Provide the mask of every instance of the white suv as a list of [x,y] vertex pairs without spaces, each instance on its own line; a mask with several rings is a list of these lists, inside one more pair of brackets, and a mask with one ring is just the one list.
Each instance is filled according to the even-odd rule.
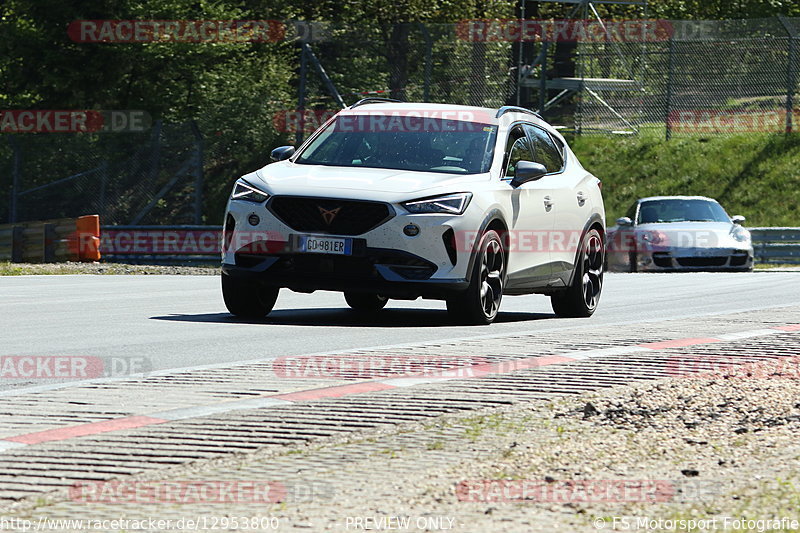
[[449,105],[408,103],[368,98],[338,113],[297,149],[287,146],[272,151],[273,163],[237,180],[227,206],[222,257],[222,290],[226,306],[234,316],[263,317],[273,309],[280,287],[307,293],[317,290],[341,291],[353,310],[370,313],[383,309],[389,299],[445,299],[448,311],[461,323],[488,324],[495,319],[503,295],[544,294],[551,296],[553,309],[559,316],[588,317],[595,311],[603,285],[605,218],[600,180],[585,170],[559,133],[533,112],[516,106],[497,109]]

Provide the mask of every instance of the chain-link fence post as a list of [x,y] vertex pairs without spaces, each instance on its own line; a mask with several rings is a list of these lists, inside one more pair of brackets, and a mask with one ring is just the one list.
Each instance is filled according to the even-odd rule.
[[297,130],[295,133],[295,144],[298,148],[302,143],[304,138],[305,122],[306,79],[307,77],[307,57],[306,48],[302,42],[300,48],[300,60],[297,111],[298,115]]
[[675,50],[675,42],[674,35],[670,36],[668,51],[668,64],[666,85],[665,98],[665,122],[666,140],[668,141],[672,138],[672,133],[670,115],[672,111],[672,101],[674,68]]
[[549,43],[548,41],[542,41],[542,50],[541,55],[542,59],[541,64],[541,68],[539,92],[539,113],[543,118],[546,117],[547,87],[547,67],[548,63],[547,58]]
[[9,143],[13,152],[12,165],[12,188],[10,198],[9,223],[13,223],[17,222],[17,205],[20,182],[22,151],[21,147],[16,137],[12,135],[9,138]]
[[431,70],[432,72],[432,57],[433,41],[427,27],[424,23],[420,23],[419,27],[425,42],[425,58],[424,75],[423,98],[423,102],[429,102],[430,98]]
[[109,161],[105,159],[100,163],[99,171],[101,178],[99,196],[99,203],[98,213],[103,221],[106,213],[106,203],[109,174]]
[[786,113],[786,133],[792,133],[793,129],[794,99],[794,94],[796,86],[796,75],[794,67],[797,55],[796,34],[792,25],[784,17],[780,16],[778,18],[788,35],[787,74]]
[[194,224],[198,225],[202,224],[203,193],[204,181],[203,177],[204,139],[202,134],[195,120],[191,120],[190,126],[195,138],[194,161]]

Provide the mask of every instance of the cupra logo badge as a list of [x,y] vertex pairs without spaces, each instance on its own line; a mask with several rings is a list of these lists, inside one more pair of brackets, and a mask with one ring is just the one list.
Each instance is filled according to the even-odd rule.
[[341,207],[336,208],[331,210],[324,209],[323,207],[317,206],[323,219],[327,225],[331,225],[334,219],[337,215],[341,208]]

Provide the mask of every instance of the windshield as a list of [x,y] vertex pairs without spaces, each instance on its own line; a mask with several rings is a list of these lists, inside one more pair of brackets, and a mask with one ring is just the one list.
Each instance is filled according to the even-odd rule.
[[492,159],[498,126],[480,123],[423,117],[396,117],[368,115],[341,115],[329,124],[296,159],[295,163],[347,167],[362,167],[459,174],[475,174],[488,172]]
[[728,215],[718,203],[713,201],[696,199],[671,199],[667,200],[655,200],[642,203],[639,212],[637,224],[656,223],[667,223],[693,221],[714,222],[730,222]]

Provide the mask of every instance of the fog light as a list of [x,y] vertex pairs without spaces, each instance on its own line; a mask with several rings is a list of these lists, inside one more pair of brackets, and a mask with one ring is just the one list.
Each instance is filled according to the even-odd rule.
[[250,214],[248,218],[248,222],[253,226],[257,226],[260,222],[260,218],[257,214],[253,213],[254,214]]
[[413,224],[407,224],[403,229],[404,234],[410,237],[413,237],[418,235],[420,231],[420,229],[417,225]]

